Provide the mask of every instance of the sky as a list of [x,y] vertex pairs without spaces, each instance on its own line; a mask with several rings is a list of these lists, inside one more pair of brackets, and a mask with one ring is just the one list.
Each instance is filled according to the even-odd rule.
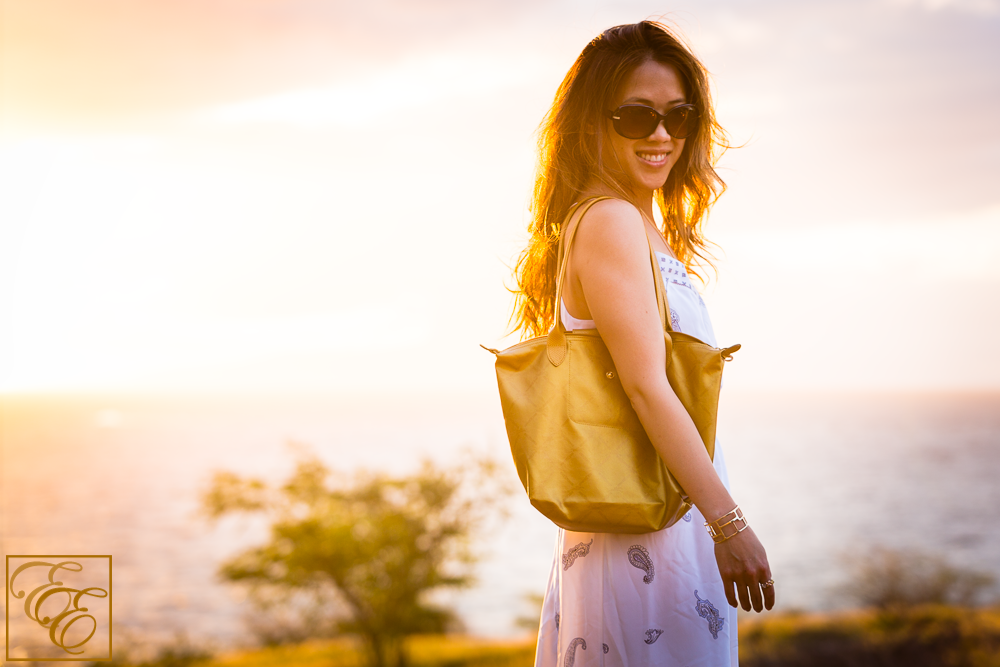
[[491,356],[478,346],[507,346],[512,263],[525,242],[536,130],[562,77],[586,43],[610,25],[660,17],[678,28],[711,72],[719,117],[734,145],[718,166],[729,187],[713,211],[705,232],[718,246],[718,272],[703,289],[720,343],[745,346],[727,370],[727,385],[743,390],[1000,390],[1000,358],[988,352],[1000,332],[1000,10],[999,0],[900,0],[643,2],[567,0],[321,2],[313,0],[0,0],[0,392],[375,393],[496,391]]

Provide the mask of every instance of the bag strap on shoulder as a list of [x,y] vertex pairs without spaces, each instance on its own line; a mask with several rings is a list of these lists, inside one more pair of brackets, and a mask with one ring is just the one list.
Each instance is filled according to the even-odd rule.
[[[561,302],[566,275],[568,257],[581,219],[591,206],[599,201],[613,197],[600,196],[588,199],[575,205],[570,210],[561,232],[557,252],[558,261],[554,325],[547,337],[547,355],[551,364],[559,366],[566,356],[566,331],[561,318]],[[673,331],[670,322],[668,301],[657,258],[647,235],[652,270],[659,314],[665,332]]]

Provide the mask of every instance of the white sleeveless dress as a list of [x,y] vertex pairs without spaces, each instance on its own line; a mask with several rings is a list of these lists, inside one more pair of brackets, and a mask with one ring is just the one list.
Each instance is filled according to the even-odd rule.
[[[559,530],[552,569],[543,605],[536,654],[536,667],[647,666],[737,666],[737,612],[727,603],[714,553],[714,544],[703,525],[705,520],[695,507],[682,520],[662,531],[642,535],[583,533]],[[695,289],[684,265],[669,256],[656,252],[666,288],[673,328],[717,346],[705,303]],[[595,328],[593,321],[574,319],[560,302],[562,319],[567,329]],[[717,441],[713,466],[728,489],[729,483],[722,451]]]

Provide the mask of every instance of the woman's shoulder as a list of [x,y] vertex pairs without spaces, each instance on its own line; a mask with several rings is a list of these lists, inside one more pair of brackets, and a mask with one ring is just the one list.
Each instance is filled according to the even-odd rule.
[[614,198],[606,198],[593,203],[585,213],[578,224],[576,244],[606,249],[610,247],[633,246],[640,242],[643,247],[647,243],[646,239],[645,224],[641,213],[635,206],[626,200]]
[[614,197],[605,196],[597,197],[589,197],[595,200],[583,217],[600,218],[604,220],[619,219],[623,219],[627,221],[642,221],[642,216],[638,208],[633,204],[627,200]]

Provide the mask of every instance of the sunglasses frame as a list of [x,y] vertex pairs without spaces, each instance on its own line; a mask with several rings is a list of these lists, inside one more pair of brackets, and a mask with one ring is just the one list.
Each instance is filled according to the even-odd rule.
[[[660,114],[655,108],[642,104],[624,104],[611,111],[607,112],[607,117],[612,119],[615,131],[621,136],[628,139],[642,139],[650,135],[655,132],[662,122],[664,126],[670,136],[676,139],[685,139],[696,133],[697,127],[689,133],[682,136],[674,135],[669,128],[668,119],[672,113],[680,109],[691,109],[696,115],[700,115],[696,105],[688,103],[675,106],[668,110],[666,114]],[[637,108],[635,107],[651,111],[656,117],[656,121],[649,133],[638,137],[629,136],[623,133],[620,128],[620,124],[621,118],[620,113],[622,108]]]

